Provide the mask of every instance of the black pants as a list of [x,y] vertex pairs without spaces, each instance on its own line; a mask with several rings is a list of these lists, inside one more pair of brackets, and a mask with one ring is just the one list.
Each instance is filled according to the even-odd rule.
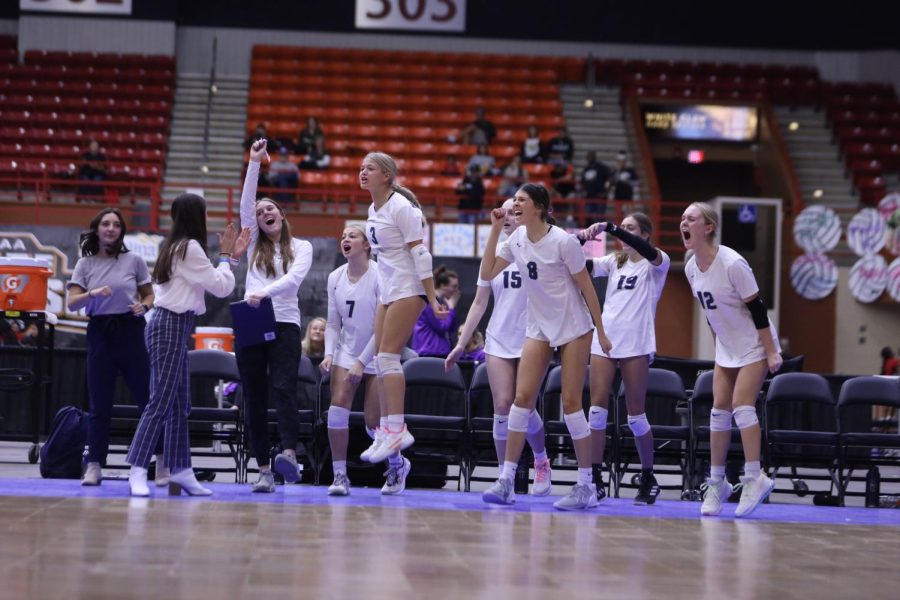
[[[111,421],[111,409],[113,405],[117,375],[121,373],[141,413],[149,401],[150,375],[149,360],[144,338],[145,318],[127,314],[95,316],[91,317],[87,329],[88,355],[87,363],[90,410],[88,436],[88,461],[105,464],[108,452]],[[162,443],[160,438],[155,444],[157,454],[162,453]]]
[[301,354],[301,330],[296,324],[278,322],[276,326],[276,339],[262,344],[238,349],[236,354],[243,385],[244,400],[251,446],[258,465],[268,465],[270,446],[268,435],[268,423],[267,414],[270,393],[274,400],[282,449],[296,449],[299,432],[299,417],[297,401],[297,379]]

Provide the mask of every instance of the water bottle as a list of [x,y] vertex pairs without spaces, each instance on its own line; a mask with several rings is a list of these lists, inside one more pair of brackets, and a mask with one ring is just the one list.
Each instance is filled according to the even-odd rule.
[[866,478],[865,497],[865,507],[878,507],[880,504],[880,473],[877,467],[873,466],[868,470]]

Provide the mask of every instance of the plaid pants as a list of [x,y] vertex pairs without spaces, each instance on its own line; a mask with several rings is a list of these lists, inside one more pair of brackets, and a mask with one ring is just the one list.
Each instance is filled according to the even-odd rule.
[[191,467],[190,445],[187,420],[191,409],[188,355],[188,344],[194,321],[194,312],[175,313],[158,306],[146,328],[145,338],[150,360],[150,400],[142,415],[127,457],[127,462],[133,466],[148,468],[158,437],[164,432],[163,451],[166,465],[173,471]]

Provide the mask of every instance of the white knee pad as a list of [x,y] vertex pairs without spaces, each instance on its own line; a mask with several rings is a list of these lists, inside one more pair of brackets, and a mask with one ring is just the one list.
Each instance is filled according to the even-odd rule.
[[735,408],[733,414],[735,423],[739,429],[744,429],[750,427],[759,423],[755,406],[749,406],[743,405]]
[[605,431],[607,427],[608,415],[608,409],[598,406],[591,406],[588,415],[589,425],[591,430]]
[[375,360],[377,376],[379,377],[383,377],[390,374],[402,373],[402,368],[400,360],[401,356],[400,354],[388,353],[381,352],[376,355],[376,360]]
[[351,410],[341,407],[333,405],[329,407],[327,419],[327,427],[330,429],[348,429],[349,425],[350,414]]
[[648,433],[652,429],[648,421],[645,413],[637,415],[628,415],[627,420],[629,427],[635,437],[640,437]]
[[492,431],[494,440],[507,440],[509,415],[505,415],[493,414],[493,427]]
[[719,432],[724,431],[730,431],[731,429],[732,413],[729,411],[713,407],[711,411],[710,416],[710,430]]
[[583,410],[578,410],[576,412],[564,415],[564,419],[568,430],[573,440],[583,439],[590,436],[590,429]]
[[508,424],[508,430],[523,433],[528,431],[528,423],[531,411],[517,406],[513,405],[510,410]]
[[527,433],[530,434],[535,434],[542,430],[543,426],[543,422],[541,418],[536,409],[531,411],[529,418]]

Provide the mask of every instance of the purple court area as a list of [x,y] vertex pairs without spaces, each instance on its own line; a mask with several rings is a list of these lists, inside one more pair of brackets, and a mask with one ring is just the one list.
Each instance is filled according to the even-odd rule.
[[[214,491],[214,496],[205,498],[169,497],[166,488],[151,488],[151,499],[170,502],[216,502],[303,505],[345,505],[402,509],[490,511],[537,513],[554,513],[575,518],[596,517],[680,519],[699,519],[699,503],[682,501],[659,501],[653,506],[635,506],[630,498],[607,498],[596,508],[586,512],[563,512],[555,510],[552,505],[557,496],[536,498],[519,494],[515,506],[505,507],[482,503],[481,494],[439,490],[407,490],[400,496],[382,496],[377,488],[354,488],[349,497],[328,497],[326,486],[291,485],[279,486],[275,494],[251,494],[249,485],[215,483],[208,486]],[[882,509],[823,507],[799,504],[772,503],[761,506],[748,520],[768,522],[784,522],[884,526],[900,527],[900,510]],[[78,480],[49,480],[33,478],[0,479],[0,496],[73,498],[128,499],[127,480],[107,480],[99,487],[82,487]],[[732,519],[736,504],[728,504],[719,519]]]

